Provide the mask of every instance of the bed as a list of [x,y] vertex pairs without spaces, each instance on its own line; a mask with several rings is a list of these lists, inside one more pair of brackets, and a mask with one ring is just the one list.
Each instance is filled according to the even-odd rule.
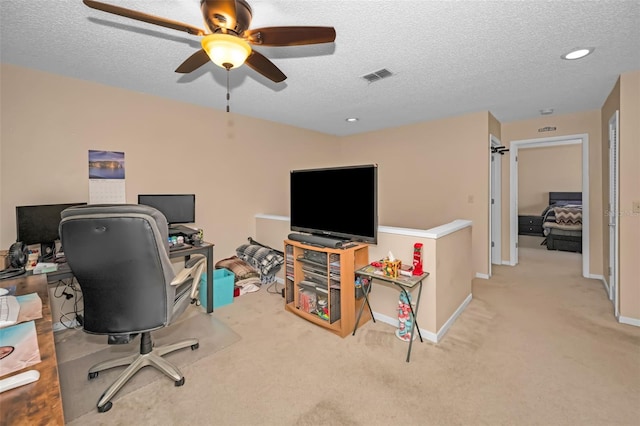
[[582,253],[582,192],[549,192],[549,204],[542,214],[543,218],[543,233],[546,238],[544,242],[549,250],[556,250]]

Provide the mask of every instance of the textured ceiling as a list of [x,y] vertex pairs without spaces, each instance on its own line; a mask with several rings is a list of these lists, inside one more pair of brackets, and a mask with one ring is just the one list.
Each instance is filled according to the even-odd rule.
[[[600,108],[621,73],[640,69],[640,1],[350,1],[310,0],[284,1],[248,0],[253,10],[252,28],[287,25],[334,26],[337,34],[335,43],[309,46],[255,48],[274,62],[289,77],[282,83],[274,83],[245,66],[230,72],[231,112],[337,135],[346,135],[487,110],[503,123],[540,116],[540,109],[553,108],[556,115]],[[226,71],[210,63],[188,75],[177,74],[173,70],[200,47],[200,37],[90,9],[79,0],[2,0],[0,8],[1,61],[9,63],[221,110],[226,109]],[[204,28],[198,0],[101,0],[112,4]],[[565,61],[559,57],[575,47],[595,47],[595,52],[580,61]],[[394,75],[371,84],[361,77],[385,67]],[[346,117],[359,117],[357,123],[346,123]]]

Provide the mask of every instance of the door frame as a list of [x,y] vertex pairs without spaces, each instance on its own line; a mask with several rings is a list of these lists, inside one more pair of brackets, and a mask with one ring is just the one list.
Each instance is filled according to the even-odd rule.
[[518,235],[517,229],[518,221],[518,165],[517,158],[519,149],[577,144],[581,144],[582,150],[582,223],[583,227],[582,232],[582,273],[583,277],[590,278],[589,267],[589,231],[590,215],[589,202],[590,198],[589,189],[589,141],[588,134],[576,134],[563,136],[531,139],[512,141],[510,145],[510,243],[510,265],[515,266],[518,262],[518,245],[517,247]]
[[502,146],[501,141],[494,135],[490,133],[489,138],[490,155],[489,160],[490,175],[489,190],[489,278],[492,274],[492,264],[502,264],[501,229],[502,218],[501,213],[502,206],[501,191],[502,172],[501,161],[503,154],[493,153],[492,148]]
[[609,270],[607,287],[609,298],[612,302],[614,306],[615,317],[619,320],[619,286],[618,282],[619,266],[619,252],[618,248],[619,240],[619,152],[619,112],[617,109],[610,119],[608,124],[609,130],[609,193],[608,208],[607,212],[608,216],[609,236]]

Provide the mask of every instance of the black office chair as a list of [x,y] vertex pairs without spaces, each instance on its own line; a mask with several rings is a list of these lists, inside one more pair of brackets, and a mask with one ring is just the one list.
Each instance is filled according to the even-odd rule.
[[161,356],[180,349],[190,347],[194,350],[198,348],[198,339],[188,339],[166,346],[154,347],[150,332],[172,324],[196,297],[199,286],[200,276],[206,265],[206,258],[202,255],[192,255],[176,276],[168,254],[168,228],[165,216],[151,206],[119,204],[115,205],[90,205],[68,208],[62,212],[59,232],[66,259],[82,290],[84,305],[84,316],[83,327],[85,332],[108,335],[108,344],[128,343],[141,333],[140,353],[100,363],[90,368],[88,374],[89,379],[95,378],[100,371],[119,366],[129,365],[111,386],[103,393],[97,404],[98,412],[108,411],[112,407],[111,399],[137,371],[146,366],[156,367],[174,380],[176,386],[182,386],[186,380],[177,368]]

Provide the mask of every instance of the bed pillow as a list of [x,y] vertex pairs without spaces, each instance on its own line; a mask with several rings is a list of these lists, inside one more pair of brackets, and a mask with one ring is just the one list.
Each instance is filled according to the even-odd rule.
[[281,266],[284,262],[284,257],[275,252],[274,250],[253,244],[243,244],[236,249],[236,253],[240,258],[250,262],[254,266],[264,275],[273,275],[278,272]]

